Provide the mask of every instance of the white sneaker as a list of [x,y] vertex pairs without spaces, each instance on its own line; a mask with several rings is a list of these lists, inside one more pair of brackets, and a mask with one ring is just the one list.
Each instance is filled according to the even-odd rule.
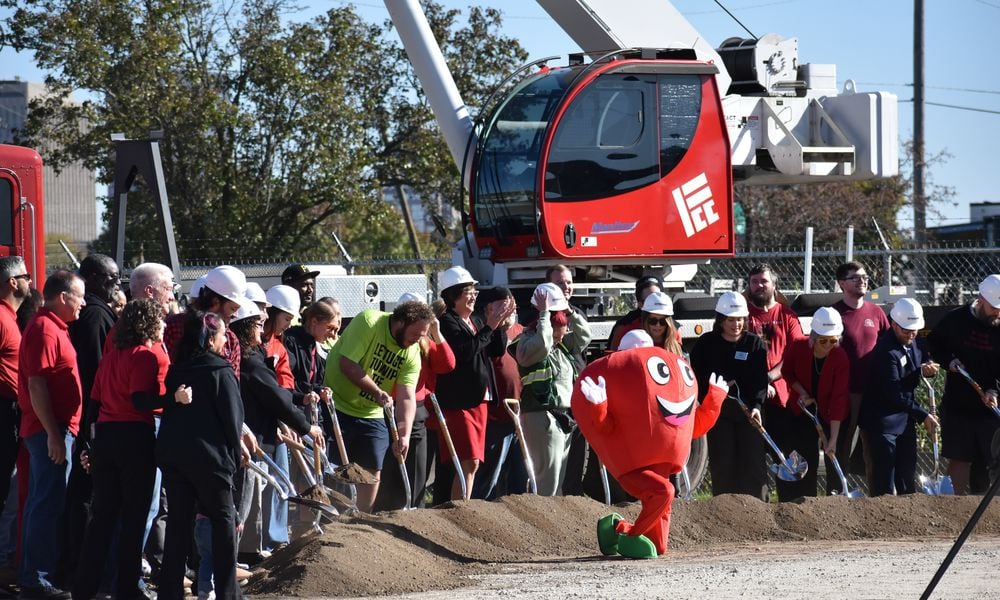
[[207,592],[198,592],[198,600],[215,600],[215,594],[214,590]]
[[142,577],[147,578],[151,577],[152,571],[151,566],[149,562],[144,558],[141,561],[141,571]]

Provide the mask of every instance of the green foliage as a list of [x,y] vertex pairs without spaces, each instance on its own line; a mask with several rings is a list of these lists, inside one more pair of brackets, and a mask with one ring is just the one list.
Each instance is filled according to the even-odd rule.
[[[16,48],[32,48],[39,67],[50,72],[45,82],[51,95],[34,103],[19,143],[61,147],[44,157],[56,168],[78,158],[99,171],[100,182],[113,181],[112,132],[139,139],[156,129],[164,131],[161,152],[180,256],[206,259],[270,258],[276,260],[335,253],[330,231],[335,228],[355,256],[403,254],[410,252],[401,217],[382,197],[385,188],[404,184],[424,198],[440,193],[457,207],[462,203],[456,170],[401,48],[388,37],[389,24],[365,23],[348,4],[300,24],[288,19],[295,6],[288,0],[247,0],[236,4],[196,0],[0,0],[13,14],[0,25],[0,34]],[[499,11],[472,8],[466,24],[459,23],[460,13],[429,3],[426,11],[465,97],[474,102],[525,58],[518,42],[498,36]],[[141,182],[128,201],[128,258],[158,259],[155,209]],[[88,98],[80,105],[65,102],[71,91]],[[95,246],[111,248],[107,236]]]

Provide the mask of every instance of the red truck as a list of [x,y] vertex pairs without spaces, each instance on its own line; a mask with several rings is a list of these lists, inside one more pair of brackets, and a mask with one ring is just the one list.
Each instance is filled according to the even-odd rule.
[[45,250],[43,179],[43,166],[41,156],[33,149],[17,146],[0,144],[0,256],[21,255],[24,259],[28,270],[34,279],[34,286],[41,290],[45,277]]

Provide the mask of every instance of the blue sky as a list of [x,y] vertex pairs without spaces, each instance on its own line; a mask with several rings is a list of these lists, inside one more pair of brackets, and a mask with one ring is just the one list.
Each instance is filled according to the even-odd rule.
[[[974,111],[928,105],[925,110],[927,156],[945,151],[951,154],[946,163],[932,166],[930,176],[934,184],[949,186],[956,192],[953,203],[937,205],[940,216],[929,216],[929,225],[967,222],[969,202],[1000,201],[996,182],[992,182],[998,150],[993,145],[1000,135],[1000,82],[994,44],[1000,27],[1000,0],[927,0],[925,10],[925,73],[927,102],[979,109]],[[726,0],[722,1],[757,37],[769,33],[798,38],[799,62],[836,63],[839,87],[849,78],[855,80],[860,91],[888,91],[899,95],[900,139],[912,137],[912,90],[913,2],[898,0],[840,0],[834,3],[811,0]],[[570,53],[579,49],[533,0],[492,1],[443,0],[444,6],[465,10],[470,4],[498,6],[505,14],[504,33],[519,39],[531,58]],[[748,37],[737,24],[710,0],[674,0],[674,4],[715,47],[731,36]],[[42,79],[27,55],[0,50],[0,78]],[[388,15],[380,0],[352,2],[361,16],[380,23]],[[300,21],[327,9],[350,3],[343,0],[312,0],[301,3],[306,7],[294,19]],[[906,214],[900,216],[904,226],[911,222]]]

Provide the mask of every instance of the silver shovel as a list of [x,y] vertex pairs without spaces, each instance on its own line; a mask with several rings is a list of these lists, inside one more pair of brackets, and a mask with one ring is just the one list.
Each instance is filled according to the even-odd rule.
[[[842,488],[842,493],[849,498],[860,498],[864,496],[860,490],[850,490],[848,486],[847,480],[836,457],[835,451],[824,452],[833,466],[841,482]],[[828,439],[817,416],[807,408],[801,397],[798,400],[799,405],[803,412],[808,415],[813,422],[818,433],[820,442],[824,449],[827,445]]]
[[463,499],[470,499],[464,472],[461,466],[461,462],[454,447],[445,418],[435,394],[432,391],[429,395],[437,417],[440,429],[445,441],[455,469],[455,475],[458,479],[461,488]]
[[[939,436],[936,428],[932,438],[932,446],[934,466],[933,476],[920,475],[918,479],[924,493],[930,495],[954,495],[954,489],[950,476],[946,475],[940,476],[939,443]],[[927,379],[921,378],[928,391],[928,397],[930,408],[930,413],[935,416],[937,414],[934,388],[931,382]]]
[[738,385],[732,382],[731,387],[736,389],[736,394],[727,396],[736,401],[752,425],[762,436],[778,458],[778,462],[771,465],[771,471],[778,478],[784,481],[794,481],[801,480],[805,475],[808,469],[808,463],[794,450],[786,457],[762,425],[752,418],[751,412],[741,398]]
[[[393,452],[398,462],[403,482],[406,502],[402,510],[408,510],[412,508],[412,492],[404,455]],[[395,413],[394,408],[391,403],[385,405],[384,409],[389,422],[391,441],[394,445],[398,441],[399,436],[395,418]]]
[[[534,465],[527,444],[520,418],[520,404],[518,399],[511,398],[507,398],[502,401],[505,408],[512,420],[521,450],[523,459],[528,476],[529,491],[533,494],[537,494],[537,483]],[[604,483],[606,492],[606,498],[610,499],[610,493],[607,482],[607,474],[602,464],[602,480]]]

